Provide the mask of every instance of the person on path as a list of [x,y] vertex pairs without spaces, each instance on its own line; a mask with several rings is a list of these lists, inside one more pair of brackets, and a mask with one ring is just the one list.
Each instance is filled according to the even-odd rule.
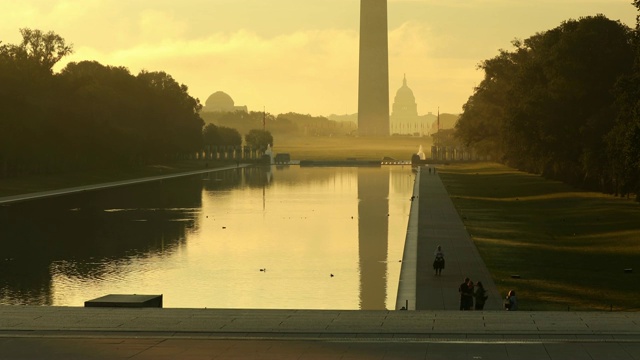
[[460,284],[458,289],[460,296],[460,305],[459,309],[462,310],[464,310],[465,302],[465,294],[464,296],[467,286],[467,284],[469,280],[468,276],[467,278],[464,279],[463,283]]
[[466,303],[465,309],[463,310],[472,310],[474,306],[474,285],[473,281],[469,280],[467,284]]
[[446,268],[445,267],[445,263],[444,254],[440,245],[439,244],[434,252],[434,259],[433,266],[435,273],[435,275],[441,275],[442,269]]
[[478,281],[476,285],[478,287],[477,288],[474,293],[475,301],[475,305],[474,309],[477,310],[483,310],[486,301],[488,297],[484,288],[482,282]]
[[517,311],[518,309],[518,303],[515,291],[514,290],[510,290],[505,300],[504,306],[507,311]]
[[473,286],[471,281],[468,277],[465,278],[463,283],[459,285],[459,289],[458,290],[460,294],[460,310],[470,310],[473,305]]

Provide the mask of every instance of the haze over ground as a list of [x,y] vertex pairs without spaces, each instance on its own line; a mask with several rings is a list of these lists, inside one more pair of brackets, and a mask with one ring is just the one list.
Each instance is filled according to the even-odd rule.
[[[315,115],[357,113],[359,0],[184,0],[178,3],[170,0],[144,0],[130,1],[108,0],[0,0],[0,42],[17,44],[21,39],[19,29],[24,27],[56,32],[74,46],[75,53],[61,61],[54,70],[59,70],[70,61],[95,60],[105,65],[126,66],[134,74],[143,69],[170,73],[178,82],[188,85],[190,94],[204,102],[211,93],[221,90],[230,94],[238,105],[247,105],[250,111],[265,111],[276,114],[290,111]],[[458,113],[484,75],[475,67],[480,61],[494,57],[500,49],[510,49],[513,38],[524,39],[538,32],[548,30],[571,18],[600,14],[634,27],[636,11],[629,0],[448,0],[388,0],[389,28],[390,102],[402,83],[403,74],[407,74],[408,84],[415,94],[419,114],[440,112]]]

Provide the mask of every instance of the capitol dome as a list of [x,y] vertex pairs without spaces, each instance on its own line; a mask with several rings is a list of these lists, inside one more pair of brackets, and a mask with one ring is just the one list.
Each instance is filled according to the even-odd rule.
[[204,110],[214,112],[230,112],[234,111],[235,105],[234,100],[226,93],[221,91],[217,91],[209,96],[205,103]]
[[424,125],[420,121],[418,117],[416,100],[413,92],[407,85],[407,79],[404,75],[403,84],[397,91],[392,108],[392,112],[390,118],[390,122],[392,134],[414,134],[424,130]]
[[403,86],[397,90],[396,95],[394,101],[394,103],[399,104],[415,104],[415,97],[412,90],[407,86],[407,85],[406,75],[403,80]]
[[417,106],[413,92],[407,85],[406,75],[403,80],[403,86],[397,90],[392,109],[393,109],[392,117],[394,114],[396,118],[402,119],[403,122],[409,117],[417,117]]

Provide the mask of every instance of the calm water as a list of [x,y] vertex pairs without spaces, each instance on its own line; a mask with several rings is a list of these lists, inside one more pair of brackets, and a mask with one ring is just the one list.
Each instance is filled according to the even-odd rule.
[[0,207],[0,303],[81,306],[88,300],[108,294],[164,294],[164,307],[219,308],[324,309],[394,309],[414,177],[409,167],[355,168],[303,168],[292,166],[242,169],[11,205]]

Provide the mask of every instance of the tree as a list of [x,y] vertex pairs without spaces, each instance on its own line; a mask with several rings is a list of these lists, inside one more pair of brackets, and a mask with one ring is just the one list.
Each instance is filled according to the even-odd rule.
[[7,52],[14,60],[22,62],[24,64],[36,64],[49,71],[51,71],[54,65],[65,56],[73,53],[73,48],[71,44],[67,45],[64,39],[60,36],[52,31],[44,33],[40,30],[32,30],[28,28],[24,28],[19,30],[22,36],[22,42],[18,45],[3,45],[3,52]]
[[238,130],[231,128],[222,126],[218,128],[218,132],[220,140],[220,146],[242,146],[242,137],[238,131]]
[[483,62],[477,67],[485,71],[485,77],[479,86],[475,88],[475,92],[463,106],[463,111],[456,125],[455,136],[468,146],[472,146],[479,152],[497,159],[503,158],[505,152],[503,145],[505,135],[503,133],[505,118],[505,108],[507,104],[510,90],[513,85],[516,69],[514,55],[502,49],[497,57]]
[[276,123],[274,116],[268,113],[258,112],[252,112],[236,111],[234,112],[204,112],[200,114],[207,123],[213,123],[220,126],[236,129],[242,134],[247,134],[252,129],[262,128],[264,123],[269,127]]
[[224,127],[220,127],[210,123],[205,126],[203,130],[203,141],[205,145],[214,146],[242,146],[242,138],[239,132],[235,129]]
[[615,126],[614,98],[612,90],[620,77],[631,74],[633,59],[629,28],[620,23],[600,15],[562,22],[557,28],[534,35],[523,41],[513,41],[514,51],[501,51],[500,55],[479,65],[485,72],[485,78],[466,104],[457,127],[458,135],[468,144],[500,155],[500,159],[509,165],[577,185],[602,186],[609,171],[605,154],[605,137]]
[[640,201],[640,0],[634,0],[633,5],[638,9],[639,13],[636,17],[636,27],[632,37],[635,54],[634,70],[632,74],[621,79],[616,86],[616,98],[619,111],[615,126],[607,138],[607,152],[609,160],[612,164],[611,171],[616,194],[625,195],[632,193],[636,193],[636,201]]
[[234,112],[202,112],[201,115],[206,123],[212,123],[219,126],[224,126],[236,129],[243,134],[247,134],[250,130],[262,128],[270,131],[273,135],[286,136],[294,135],[307,136],[329,136],[345,132],[340,122],[333,121],[321,116],[316,117],[309,115],[290,113],[280,114],[276,116],[269,113],[236,111]]
[[105,66],[95,61],[70,62],[57,76],[61,86],[62,97],[59,101],[62,114],[59,122],[63,129],[64,141],[58,146],[68,149],[78,161],[75,165],[83,167],[92,164],[115,164],[130,165],[136,163],[145,156],[143,152],[148,145],[145,139],[148,130],[147,115],[141,109],[145,102],[143,85],[124,67]]
[[218,127],[215,125],[210,123],[210,124],[205,125],[203,129],[203,144],[206,146],[217,146],[220,142],[218,132]]
[[23,41],[17,45],[0,43],[0,176],[4,177],[28,174],[59,172],[71,169],[80,170],[93,166],[110,167],[136,166],[157,161],[170,161],[201,150],[203,120],[199,117],[200,102],[189,95],[187,87],[176,82],[170,75],[163,72],[142,72],[135,77],[124,67],[105,66],[93,61],[71,62],[58,74],[52,73],[52,67],[63,56],[71,52],[71,47],[58,35],[37,30],[22,29]]
[[72,52],[72,48],[58,35],[52,32],[44,33],[39,30],[20,29],[23,40],[20,44],[0,44],[0,115],[0,176],[7,176],[23,172],[34,172],[39,173],[49,171],[55,143],[53,137],[54,122],[50,120],[51,114],[55,113],[57,105],[55,99],[57,93],[52,68],[62,57]]
[[245,135],[245,141],[248,146],[259,149],[265,150],[269,144],[270,145],[273,146],[273,137],[269,131],[253,129],[249,131],[249,133]]
[[200,150],[202,145],[202,129],[204,122],[198,113],[202,107],[198,100],[189,95],[187,86],[179,84],[170,75],[163,72],[153,72],[141,71],[137,77],[145,89],[146,107],[145,111],[148,115],[148,145],[153,152],[169,158],[174,158],[183,154]]

